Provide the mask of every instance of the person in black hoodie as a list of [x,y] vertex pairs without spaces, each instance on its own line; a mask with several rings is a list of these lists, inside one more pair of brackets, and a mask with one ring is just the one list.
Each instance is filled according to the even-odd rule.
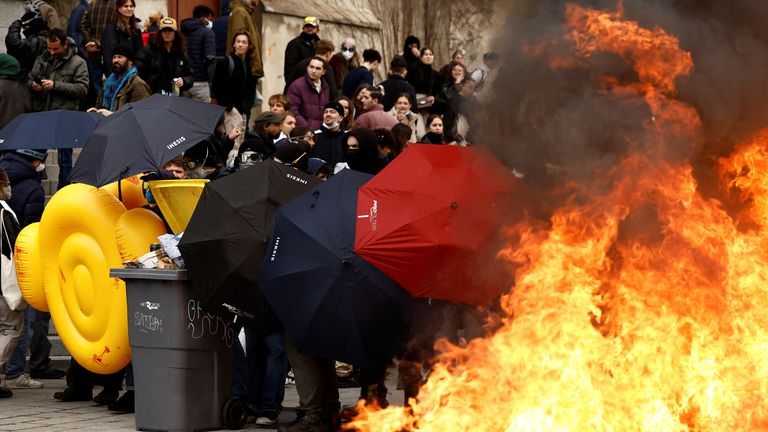
[[419,62],[420,58],[420,48],[421,50],[420,40],[416,36],[410,35],[405,39],[402,56],[406,61],[406,66],[410,66],[411,64]]
[[210,102],[209,79],[209,73],[208,69],[216,55],[216,37],[212,29],[214,12],[205,5],[198,5],[193,10],[193,18],[184,19],[181,23],[181,30],[187,39],[187,53],[190,60],[194,79],[194,83],[187,96],[207,103]]
[[303,25],[302,32],[288,43],[285,50],[284,71],[284,78],[289,77],[296,66],[301,61],[313,57],[315,53],[314,43],[321,39],[317,34],[319,31],[319,20],[315,17],[305,17]]
[[32,12],[27,12],[20,19],[15,21],[10,25],[5,40],[5,44],[9,54],[18,60],[20,64],[21,70],[18,78],[20,82],[26,82],[30,70],[31,70],[36,58],[44,52],[47,48],[47,34],[48,28],[45,22],[39,14]]
[[192,87],[194,81],[190,62],[184,51],[183,37],[177,30],[176,21],[172,18],[163,18],[160,22],[160,29],[154,43],[145,47],[138,53],[135,64],[142,79],[149,84],[154,93],[173,95],[178,95],[181,91],[185,91]]
[[350,169],[374,175],[381,171],[386,165],[386,161],[380,157],[378,146],[378,140],[376,134],[373,130],[366,128],[356,128],[349,131],[345,136],[342,143],[346,158],[346,162]]

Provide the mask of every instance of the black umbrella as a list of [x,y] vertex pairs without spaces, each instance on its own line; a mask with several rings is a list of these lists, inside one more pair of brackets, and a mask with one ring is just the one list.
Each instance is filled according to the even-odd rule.
[[399,351],[401,342],[408,329],[407,320],[413,299],[406,291],[385,274],[353,252],[358,188],[370,179],[371,175],[345,170],[324,183],[280,208],[277,215],[261,274],[259,286],[298,348],[306,352],[344,361],[371,370],[376,370],[390,360]]
[[179,247],[191,277],[194,294],[206,309],[218,312],[222,305],[239,316],[247,319],[249,325],[257,329],[263,326],[265,320],[263,299],[257,285],[268,234],[278,207],[303,193],[319,182],[316,178],[271,160],[267,160],[206,185],[180,243]]
[[0,130],[0,150],[25,149],[41,149],[74,148],[83,147],[98,122],[105,117],[98,113],[67,110],[54,110],[49,111],[21,114]]
[[83,149],[73,169],[71,177],[72,182],[81,182],[99,187],[142,172],[158,170],[167,162],[212,134],[223,111],[223,107],[176,96],[154,95],[147,99],[127,105],[101,121],[91,135]]

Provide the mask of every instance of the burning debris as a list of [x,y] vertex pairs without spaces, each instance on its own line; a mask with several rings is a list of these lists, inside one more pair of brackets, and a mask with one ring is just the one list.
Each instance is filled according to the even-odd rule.
[[[659,431],[768,430],[768,243],[768,135],[753,113],[740,112],[754,102],[754,94],[723,95],[721,108],[715,107],[711,95],[724,87],[695,90],[716,75],[712,61],[719,51],[697,51],[713,45],[714,36],[702,34],[696,42],[696,29],[720,27],[725,31],[749,20],[754,2],[739,2],[715,19],[722,6],[711,1],[647,2],[625,9],[621,4],[591,8],[578,3],[537,5],[515,9],[512,20],[517,35],[536,28],[535,37],[515,39],[519,57],[506,71],[505,103],[492,105],[486,130],[501,131],[505,136],[496,151],[555,203],[536,217],[508,229],[512,242],[499,256],[518,266],[513,291],[502,298],[502,326],[492,335],[463,347],[439,343],[442,352],[411,410],[359,408],[361,413],[349,428],[368,431],[528,431],[532,430]],[[743,33],[720,36],[723,44],[750,39]],[[752,73],[737,70],[749,60],[732,63],[728,78]],[[716,184],[706,195],[700,191],[703,181]],[[558,176],[545,175],[546,166],[558,166]],[[756,46],[763,30],[755,33],[750,46]],[[762,90],[763,82],[755,79],[753,91]],[[716,181],[704,180],[707,171]]]

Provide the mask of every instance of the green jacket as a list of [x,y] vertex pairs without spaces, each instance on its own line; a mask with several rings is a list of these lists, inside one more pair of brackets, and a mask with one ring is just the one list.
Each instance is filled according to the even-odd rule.
[[262,40],[260,32],[255,24],[251,14],[252,10],[240,0],[232,0],[230,7],[231,14],[229,18],[228,25],[226,53],[230,54],[233,50],[234,34],[242,30],[246,30],[251,36],[253,48],[251,59],[251,72],[257,79],[264,76],[262,57]]
[[88,94],[89,76],[85,60],[77,55],[72,43],[70,43],[69,48],[60,58],[52,59],[47,51],[37,57],[29,74],[27,84],[30,89],[35,78],[48,79],[54,81],[54,87],[50,90],[36,91],[32,90],[32,108],[35,112],[61,109],[78,110],[80,101]]

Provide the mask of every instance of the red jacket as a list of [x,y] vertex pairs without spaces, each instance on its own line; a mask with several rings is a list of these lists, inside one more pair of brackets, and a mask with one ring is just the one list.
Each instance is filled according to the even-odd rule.
[[295,80],[288,88],[287,95],[293,106],[292,110],[296,115],[296,122],[297,126],[306,126],[313,130],[319,129],[322,125],[323,113],[323,108],[330,100],[329,86],[321,79],[321,89],[319,93],[306,74],[303,78]]

